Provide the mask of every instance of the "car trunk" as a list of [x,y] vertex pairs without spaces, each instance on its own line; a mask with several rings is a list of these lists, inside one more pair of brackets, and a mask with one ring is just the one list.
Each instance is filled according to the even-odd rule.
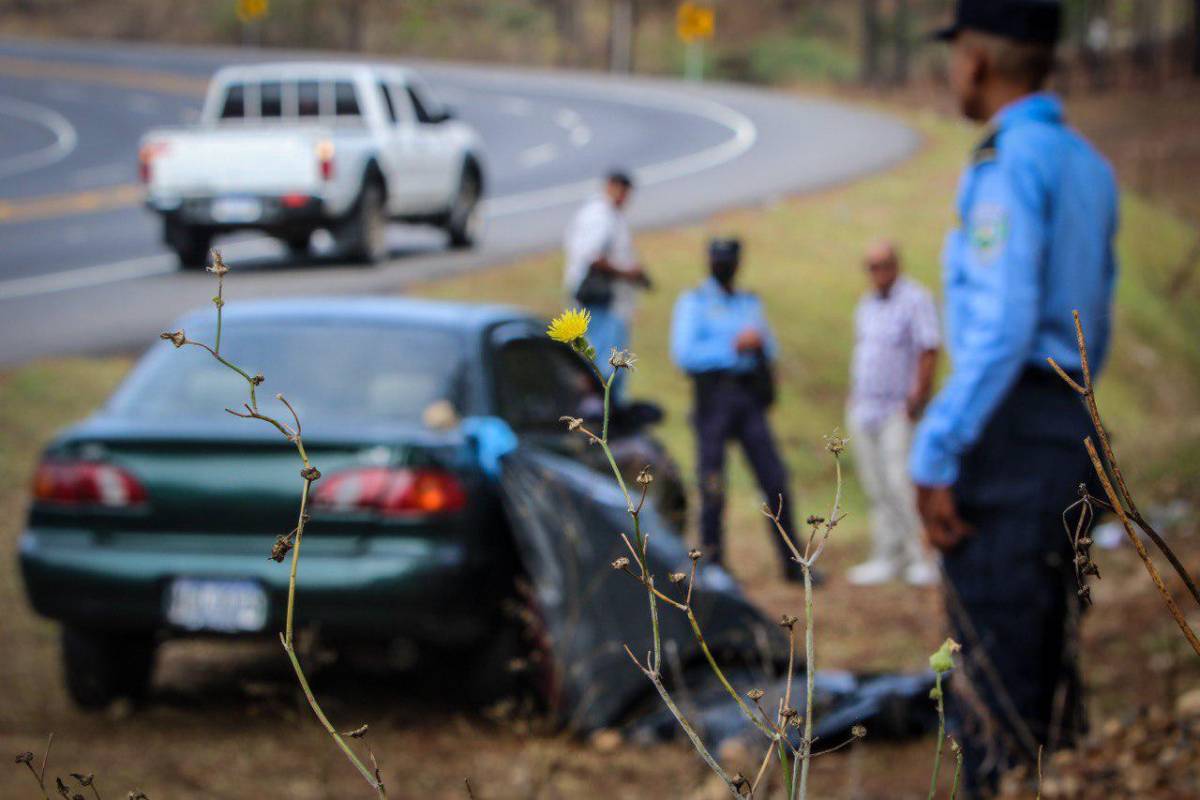
[[152,190],[168,192],[180,195],[275,194],[289,192],[316,192],[322,184],[315,144],[323,138],[329,138],[331,131],[319,127],[283,130],[269,127],[246,129],[224,127],[174,134],[167,141],[167,146],[154,163]]
[[[97,528],[133,532],[274,535],[288,532],[296,523],[303,481],[300,475],[302,464],[295,447],[265,422],[241,421],[172,426],[170,430],[155,425],[99,420],[78,429],[57,448],[63,455],[101,461],[122,468],[145,488],[147,499],[144,508],[117,514],[107,509],[76,518]],[[347,434],[305,432],[305,444],[311,461],[326,477],[355,466],[399,466],[447,459],[448,442],[415,442],[398,432],[350,430]],[[313,522],[324,533],[351,535],[367,533],[377,524],[368,516],[340,515],[337,525],[324,525],[318,513]]]

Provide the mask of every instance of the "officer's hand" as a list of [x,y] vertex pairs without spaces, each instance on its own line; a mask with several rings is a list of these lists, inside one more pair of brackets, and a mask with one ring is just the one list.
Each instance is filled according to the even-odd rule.
[[762,337],[758,330],[752,327],[744,329],[740,332],[735,340],[735,347],[738,352],[760,349],[763,345]]
[[927,397],[915,392],[909,395],[906,399],[906,410],[908,418],[912,422],[917,422],[923,413],[928,401]]
[[937,487],[917,486],[917,503],[919,513],[924,523],[926,536],[931,546],[942,552],[949,552],[953,550],[972,533],[970,526],[959,517],[951,487]]

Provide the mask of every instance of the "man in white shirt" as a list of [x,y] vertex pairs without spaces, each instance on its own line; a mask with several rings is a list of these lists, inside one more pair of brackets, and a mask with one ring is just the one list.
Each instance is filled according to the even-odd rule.
[[861,300],[855,312],[855,343],[848,420],[859,477],[870,502],[873,551],[869,560],[852,568],[847,576],[852,583],[869,586],[901,577],[916,585],[934,584],[938,576],[935,563],[922,545],[922,527],[916,510],[914,489],[906,466],[914,427],[929,399],[940,341],[937,311],[928,289],[902,275],[897,250],[890,242],[879,242],[869,249],[864,260],[871,287]]
[[606,365],[612,350],[628,348],[629,329],[638,291],[650,287],[650,282],[638,259],[624,212],[633,188],[631,179],[625,172],[613,171],[608,175],[602,192],[585,204],[574,217],[566,232],[564,244],[565,260],[564,286],[570,303],[586,309],[591,315],[588,338],[596,350],[598,363]]

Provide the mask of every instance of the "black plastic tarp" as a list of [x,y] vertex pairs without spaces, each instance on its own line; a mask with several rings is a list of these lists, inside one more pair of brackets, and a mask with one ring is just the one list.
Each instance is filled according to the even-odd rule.
[[[550,705],[560,724],[579,731],[625,726],[640,736],[672,737],[677,729],[644,674],[629,660],[624,645],[643,661],[652,644],[646,591],[635,579],[612,568],[613,559],[630,555],[619,534],[633,536],[624,498],[613,479],[570,459],[538,449],[520,448],[503,458],[499,483],[520,559],[524,566],[550,667]],[[708,645],[740,691],[758,687],[768,692],[763,707],[774,709],[776,693],[784,691],[783,669],[788,655],[787,633],[748,600],[727,571],[701,563],[691,601]],[[926,725],[930,677],[924,675],[860,677],[840,672],[820,673],[815,699],[820,709],[820,736],[833,737],[862,722],[876,734],[895,735],[921,731]],[[714,679],[684,613],[659,603],[660,630],[664,646],[663,679],[711,743],[742,735],[750,728],[729,696]],[[648,503],[641,513],[641,528],[649,541],[648,566],[662,592],[682,596],[685,584],[671,585],[665,578],[671,572],[688,572],[691,565],[686,545]],[[803,673],[798,665],[792,705],[803,708]]]

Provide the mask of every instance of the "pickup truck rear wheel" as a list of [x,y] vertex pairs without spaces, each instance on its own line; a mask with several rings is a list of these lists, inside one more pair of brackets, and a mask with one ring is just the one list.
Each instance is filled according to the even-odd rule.
[[478,234],[478,204],[480,196],[480,181],[477,173],[471,169],[466,169],[463,173],[452,207],[448,213],[446,225],[450,246],[454,248],[467,248],[473,246]]
[[176,253],[182,267],[189,269],[197,269],[206,267],[213,236],[211,232],[175,221],[168,220],[164,224],[164,242]]
[[151,635],[122,635],[93,632],[67,626],[62,629],[61,642],[62,656],[67,689],[76,704],[83,709],[103,709],[116,699],[125,698],[137,701],[145,697],[149,688],[155,658],[156,644]]
[[349,259],[360,263],[373,264],[383,260],[387,253],[386,238],[386,221],[383,188],[375,181],[370,181],[364,187],[355,208],[340,227],[336,237],[339,244]]

